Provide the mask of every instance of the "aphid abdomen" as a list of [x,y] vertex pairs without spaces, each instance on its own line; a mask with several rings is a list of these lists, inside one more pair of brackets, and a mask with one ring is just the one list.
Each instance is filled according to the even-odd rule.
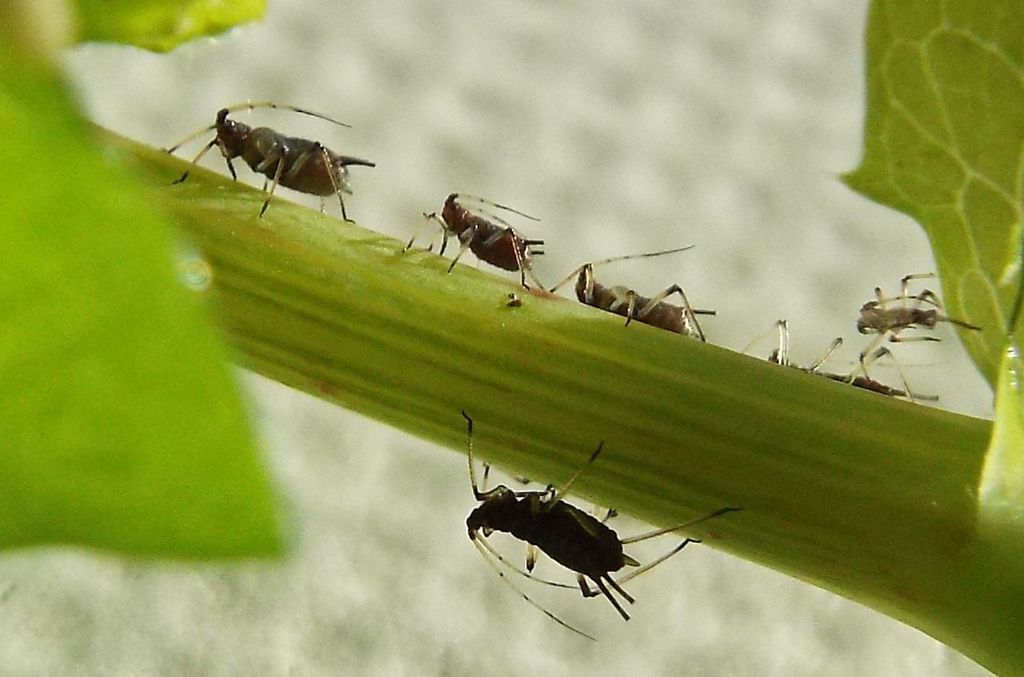
[[590,299],[587,298],[587,288],[583,285],[577,284],[576,290],[578,300],[582,303],[625,317],[628,312],[628,302],[626,298],[627,288],[620,286],[608,287],[595,280],[592,283]]
[[493,224],[474,216],[476,230],[475,235],[470,244],[470,248],[478,259],[505,270],[510,271],[518,271],[522,267],[529,268],[531,261],[531,255],[525,242],[510,229],[496,229]]
[[[635,317],[637,321],[681,334],[686,333],[685,328],[683,308],[666,303],[658,303],[643,317]],[[649,299],[638,296],[636,300],[636,311],[640,310],[648,303]]]
[[569,569],[595,578],[620,569],[625,565],[622,546],[615,532],[590,515],[566,503],[559,501],[544,511],[509,525],[511,535],[535,545],[552,559]]

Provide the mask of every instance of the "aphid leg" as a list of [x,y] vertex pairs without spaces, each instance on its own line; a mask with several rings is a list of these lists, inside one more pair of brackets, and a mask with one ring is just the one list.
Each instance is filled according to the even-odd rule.
[[593,302],[593,287],[594,283],[593,268],[593,264],[589,263],[585,263],[573,271],[548,290],[550,293],[554,293],[572,280],[577,279],[576,290],[584,289],[584,297],[588,305]]
[[556,616],[551,612],[533,600],[519,589],[516,585],[512,583],[490,558],[481,544],[481,538],[473,538],[472,541],[491,568],[497,573],[501,580],[519,595],[523,599],[532,606],[538,609],[548,617],[560,625],[585,638],[596,641],[596,638],[574,627]]
[[[333,189],[339,200],[343,218],[347,222],[353,222],[347,215],[343,198],[342,191],[336,172],[337,171],[332,162],[329,154],[326,148],[318,142],[314,142],[314,150],[318,149],[321,155],[322,159]],[[321,212],[323,212],[323,198],[321,198]]]
[[[936,273],[920,273],[916,274],[909,274],[901,278],[901,282],[900,286],[902,298],[911,298],[909,294],[909,283],[914,280],[925,279],[931,279],[936,277]],[[917,297],[926,295],[937,302],[938,300],[930,290],[927,290]],[[936,302],[937,307],[941,307],[941,305]]]
[[[614,580],[609,574],[605,574],[605,578],[610,586],[622,596],[628,603],[633,604],[635,603],[635,599],[628,593],[620,587],[619,583]],[[596,582],[600,583],[601,579],[599,577]]]
[[[586,598],[594,597],[602,593],[620,614],[624,620],[628,621],[630,616],[605,586],[602,580],[599,578],[592,579],[598,588],[597,592],[590,588],[585,578],[582,574],[578,574],[577,579],[582,595]],[[626,599],[632,603],[632,598],[627,595]]]
[[458,237],[460,241],[460,249],[449,265],[447,273],[450,273],[458,261],[470,247],[476,235],[477,227],[474,225],[460,233]]
[[636,315],[636,303],[637,293],[631,289],[626,291],[625,297],[625,301],[627,308],[625,326],[628,326]]
[[685,548],[686,545],[693,543],[702,543],[699,539],[686,538],[672,549],[654,560],[640,567],[621,577],[617,581],[618,585],[622,585],[629,581],[661,564]]
[[857,375],[863,375],[867,378],[866,363],[866,358],[876,350],[885,339],[887,333],[878,333],[861,352],[859,356],[858,367],[851,373],[850,378],[851,382]]
[[[528,266],[525,270],[526,275],[528,276],[533,283],[537,289],[543,290],[546,286],[538,279],[533,271],[532,266]],[[529,288],[524,284],[523,287]]]
[[784,366],[790,366],[789,356],[789,339],[790,337],[787,320],[778,320],[777,322],[779,345],[777,352],[773,361],[777,364]]
[[[526,273],[527,269],[522,252],[520,249],[520,245],[523,241],[518,237],[515,231],[510,228],[502,232],[508,234],[512,241],[513,251],[516,261],[517,266],[521,274],[521,286],[525,289],[530,289],[526,281]],[[488,241],[496,239],[492,237]]]
[[[527,266],[524,260],[522,249],[526,246],[526,241],[518,235],[514,229],[510,226],[502,230],[495,233],[481,243],[481,249],[489,249],[506,237],[510,238],[517,267],[521,274],[521,284],[525,290],[530,288],[526,281]],[[531,278],[536,282],[536,278],[531,274]],[[544,285],[538,285],[542,290]]]
[[[422,212],[423,219],[414,232],[410,239],[402,250],[404,252],[412,248],[413,244],[420,234],[425,223],[431,221],[435,221],[440,225],[442,234],[445,234],[444,241],[441,250],[442,254],[447,241],[447,227],[443,220],[438,216],[437,212],[431,213]],[[431,238],[431,244],[425,249],[431,252],[433,245],[433,238]]]
[[[938,395],[925,395],[913,392],[910,388],[906,374],[900,363],[889,349],[883,346],[874,352],[870,357],[868,364],[872,363],[883,357],[888,357],[890,361],[896,370],[904,390],[904,395],[912,401],[939,401]],[[865,373],[865,377],[872,378]]]
[[898,334],[899,333],[891,332],[887,341],[894,343],[925,342],[941,342],[941,338],[929,335],[921,336],[909,336],[905,337]]
[[533,543],[528,543],[526,551],[526,568],[527,572],[532,572],[536,564],[538,556],[538,549]]
[[[641,320],[649,314],[655,307],[673,293],[678,293],[683,302],[684,322],[695,331],[695,338],[701,341],[706,341],[705,336],[696,319],[695,312],[684,291],[678,284],[674,284],[652,298],[646,305],[637,312],[637,318]],[[705,311],[701,314],[714,314],[714,311]]]
[[[715,518],[730,512],[737,512],[741,508],[725,507],[703,516],[671,527],[656,530],[621,540],[622,545],[642,541],[689,527],[707,520]],[[619,578],[616,584],[621,585],[659,565],[682,550],[690,543],[700,543],[700,539],[685,538],[682,542],[666,553],[651,562],[641,566],[636,561],[624,554],[627,559],[626,563],[639,568]]]
[[[262,218],[269,205],[272,196],[279,182],[284,163],[284,157],[276,158],[278,161],[273,179],[269,190],[263,203],[259,213],[259,217]],[[272,164],[270,156],[258,166],[262,168],[265,164],[267,168]]]
[[[215,138],[196,154],[189,166],[179,178],[171,183],[174,185],[184,182],[187,178],[193,166],[197,164],[200,159],[210,150],[217,145],[217,139]],[[175,147],[166,152],[171,153]]]
[[753,338],[749,343],[745,345],[741,351],[744,354],[750,354],[750,351],[767,337],[775,330],[778,334],[778,347],[772,350],[767,361],[777,364],[788,366],[788,342],[789,336],[788,321],[779,319],[770,328],[762,332]]

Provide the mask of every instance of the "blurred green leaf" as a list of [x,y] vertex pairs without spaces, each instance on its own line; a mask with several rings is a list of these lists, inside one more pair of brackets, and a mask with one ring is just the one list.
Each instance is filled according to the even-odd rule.
[[258,19],[264,14],[266,0],[73,0],[77,8],[80,31],[78,37],[82,41],[109,41],[126,43],[156,51],[168,51],[182,43],[201,36],[219,34],[238,24]]
[[40,63],[17,57],[0,36],[0,127],[6,140],[0,146],[0,185],[5,186],[0,275],[0,547],[61,543],[104,547],[128,553],[196,558],[271,554],[280,549],[275,508],[265,474],[250,443],[242,409],[221,347],[204,320],[198,296],[175,279],[171,230],[150,208],[146,191],[86,143],[92,131],[75,115],[57,75]]
[[1010,521],[1016,524],[1016,533],[1024,533],[1024,445],[1024,413],[1022,387],[1024,379],[1024,359],[1018,346],[1012,344],[1007,350],[1001,367],[997,393],[997,416],[987,453],[980,486],[980,500],[985,508],[981,513],[983,526],[1003,538],[1007,537],[1004,522]]
[[1024,153],[1024,9],[1018,0],[875,0],[871,7],[867,36],[868,102],[863,161],[845,180],[855,190],[914,217],[927,231],[937,261],[949,314],[983,327],[983,332],[959,331],[978,368],[994,385],[1003,353],[1008,317],[1021,271],[1021,224]]

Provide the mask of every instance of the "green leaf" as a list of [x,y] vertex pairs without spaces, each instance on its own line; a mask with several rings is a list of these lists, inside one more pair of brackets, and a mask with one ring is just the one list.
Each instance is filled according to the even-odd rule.
[[1018,531],[1024,531],[1024,405],[1022,386],[1024,379],[1024,359],[1018,346],[1014,344],[1007,349],[1001,368],[997,394],[998,411],[983,471],[979,497],[983,508],[981,515],[983,524],[990,527],[1005,520],[1016,522]]
[[914,217],[928,233],[937,262],[949,315],[982,326],[982,332],[958,330],[973,360],[993,385],[1003,353],[1008,318],[1021,272],[1021,221],[1024,162],[1024,12],[1019,0],[874,0],[868,24],[868,107],[862,164],[844,178],[849,185],[865,195]]
[[149,193],[86,142],[94,132],[76,116],[57,76],[44,65],[16,57],[0,40],[0,183],[7,189],[3,206],[3,264],[0,268],[0,547],[61,543],[108,548],[127,553],[194,558],[267,554],[279,551],[275,509],[265,474],[252,449],[240,403],[220,345],[203,320],[199,297],[174,278],[173,241],[168,227],[151,209]]
[[221,33],[236,25],[262,17],[265,9],[265,0],[75,0],[80,28],[78,38],[82,41],[110,41],[126,43],[156,51],[168,51],[180,44],[196,37]]

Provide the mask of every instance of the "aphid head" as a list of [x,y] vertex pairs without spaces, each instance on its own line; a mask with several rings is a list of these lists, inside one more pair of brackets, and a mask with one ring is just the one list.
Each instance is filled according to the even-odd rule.
[[217,141],[219,146],[226,157],[231,158],[238,157],[243,153],[251,127],[235,120],[228,119],[229,109],[225,108],[217,112],[216,121]]
[[516,509],[518,502],[513,492],[503,485],[499,485],[486,492],[479,505],[471,512],[466,521],[467,528],[470,539],[474,539],[477,531],[484,530],[486,534],[495,529],[502,530],[502,525],[506,524]]
[[447,229],[454,226],[461,232],[461,224],[464,217],[468,216],[468,212],[463,206],[458,203],[458,193],[452,193],[446,199],[443,205],[441,213],[441,218]]

